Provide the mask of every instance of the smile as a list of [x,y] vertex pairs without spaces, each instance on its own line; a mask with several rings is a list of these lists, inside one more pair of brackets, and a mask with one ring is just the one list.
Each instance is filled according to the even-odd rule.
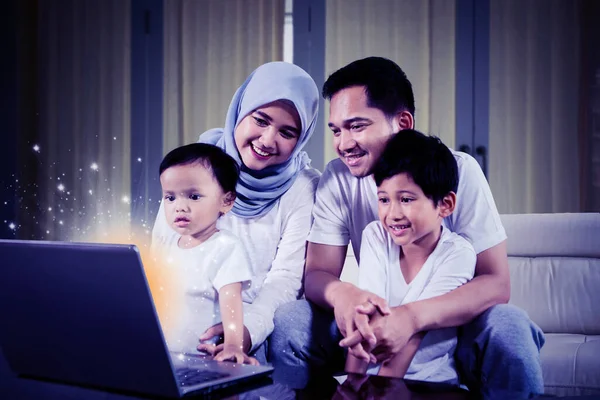
[[259,158],[264,159],[266,159],[272,156],[273,154],[270,153],[260,149],[253,144],[250,145],[252,146],[250,146],[253,151],[255,155],[259,156]]
[[359,163],[361,159],[366,153],[359,153],[355,154],[345,155],[344,158],[349,166],[355,166]]
[[405,225],[390,225],[389,227],[392,233],[393,234],[398,236],[402,234],[412,226],[409,224]]

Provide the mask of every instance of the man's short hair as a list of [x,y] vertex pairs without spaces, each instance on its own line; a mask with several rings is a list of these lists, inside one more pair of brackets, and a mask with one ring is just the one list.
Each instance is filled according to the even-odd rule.
[[351,87],[364,85],[367,97],[367,106],[380,109],[389,119],[402,111],[409,111],[414,118],[415,111],[414,96],[412,86],[403,70],[394,62],[388,59],[380,57],[367,57],[353,62],[332,73],[324,84],[322,92],[323,97],[330,100],[338,91]]
[[376,163],[373,172],[375,181],[378,187],[385,180],[399,174],[404,173],[408,174],[415,183],[422,189],[423,193],[437,205],[449,192],[457,193],[458,183],[458,169],[456,161],[450,149],[442,143],[440,139],[434,136],[428,136],[412,129],[407,129],[399,132],[392,137],[387,144],[382,154]]
[[236,161],[224,151],[220,148],[214,145],[202,143],[193,143],[176,148],[168,153],[161,162],[159,169],[159,176],[168,168],[181,165],[186,165],[198,163],[206,169],[211,171],[214,177],[222,189],[224,193],[236,193],[236,187],[239,177],[239,167]]

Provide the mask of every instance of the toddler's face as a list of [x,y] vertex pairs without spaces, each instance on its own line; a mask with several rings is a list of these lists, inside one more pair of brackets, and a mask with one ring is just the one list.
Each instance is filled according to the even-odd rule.
[[171,227],[184,237],[198,244],[209,238],[216,230],[216,222],[220,215],[230,210],[233,202],[228,194],[224,193],[222,189],[214,177],[212,172],[199,163],[174,166],[166,169],[160,176],[163,196],[163,202],[167,220]]

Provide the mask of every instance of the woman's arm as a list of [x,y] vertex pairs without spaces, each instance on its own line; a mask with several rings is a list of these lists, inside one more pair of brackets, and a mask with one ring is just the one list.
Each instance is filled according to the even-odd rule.
[[305,184],[298,187],[292,187],[293,192],[282,198],[280,207],[284,207],[287,214],[283,216],[281,236],[275,257],[258,294],[252,304],[245,305],[244,323],[251,336],[251,352],[263,343],[273,330],[273,320],[276,309],[281,305],[297,299],[301,289],[306,250],[306,240],[312,223],[312,208],[314,201],[314,195],[319,178],[316,174],[310,177]]

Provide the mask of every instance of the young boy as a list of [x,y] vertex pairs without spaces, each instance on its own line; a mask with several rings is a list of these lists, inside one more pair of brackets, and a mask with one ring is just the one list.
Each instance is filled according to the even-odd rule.
[[[476,260],[475,250],[467,240],[443,227],[442,220],[453,212],[457,201],[458,171],[456,162],[450,150],[436,137],[431,137],[410,129],[401,131],[391,138],[374,167],[373,174],[377,187],[379,221],[372,221],[363,232],[360,252],[359,287],[385,299],[390,307],[396,306],[441,295],[449,292],[473,278]],[[401,351],[379,365],[372,365],[368,373],[426,381],[458,383],[458,377],[454,366],[453,355],[456,344],[456,327],[431,331],[413,336]],[[357,355],[366,354],[358,349],[370,350],[369,343],[365,341],[349,350],[346,365],[347,372],[365,373],[370,359],[359,359]],[[366,317],[357,312],[355,318]]]
[[218,147],[207,144],[194,143],[177,148],[166,155],[160,166],[160,179],[166,218],[174,233],[165,238],[162,243],[153,243],[153,251],[161,257],[165,257],[176,275],[182,296],[182,307],[168,310],[169,324],[164,324],[167,343],[170,350],[180,352],[195,352],[199,343],[199,338],[208,328],[222,321],[224,328],[224,347],[214,358],[219,361],[230,360],[240,363],[259,364],[255,359],[247,356],[243,351],[243,316],[241,290],[250,284],[251,273],[248,259],[242,244],[234,235],[225,231],[219,231],[216,226],[218,218],[231,210],[236,196],[235,190],[239,175],[239,169],[234,159]]

